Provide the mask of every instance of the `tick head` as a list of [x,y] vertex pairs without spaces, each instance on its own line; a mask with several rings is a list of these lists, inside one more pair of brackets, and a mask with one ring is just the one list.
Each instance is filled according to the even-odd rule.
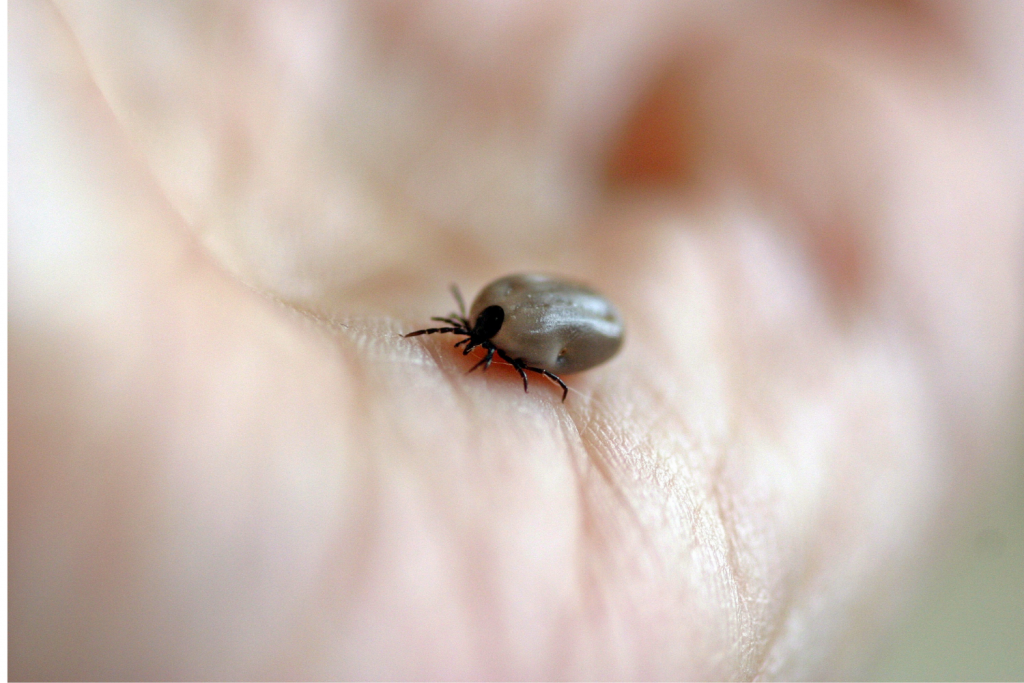
[[485,340],[490,339],[498,333],[504,321],[504,311],[502,307],[497,305],[493,305],[486,308],[480,312],[476,319],[472,332],[474,336]]

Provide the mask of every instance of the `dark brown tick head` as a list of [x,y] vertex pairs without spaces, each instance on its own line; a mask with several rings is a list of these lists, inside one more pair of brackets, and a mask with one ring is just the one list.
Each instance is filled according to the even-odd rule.
[[477,317],[472,331],[472,335],[477,338],[485,340],[490,339],[496,335],[500,330],[504,321],[505,314],[503,308],[497,305],[491,305],[483,310]]

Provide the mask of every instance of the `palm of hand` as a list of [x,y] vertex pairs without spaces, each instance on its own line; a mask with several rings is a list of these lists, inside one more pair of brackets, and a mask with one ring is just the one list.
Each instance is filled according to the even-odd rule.
[[[992,433],[1017,347],[1019,212],[1011,170],[983,116],[965,124],[960,90],[887,65],[838,40],[793,52],[784,37],[810,28],[780,20],[757,42],[746,24],[703,16],[722,43],[683,56],[660,38],[687,22],[673,14],[521,16],[458,35],[425,10],[410,23],[381,9],[281,9],[267,4],[233,17],[164,16],[149,26],[176,26],[168,63],[139,15],[62,10],[17,7],[13,12],[12,115],[11,268],[11,671],[80,677],[728,677],[821,675],[857,661],[890,590],[903,581],[949,485],[980,464],[963,453]],[[569,401],[538,381],[526,395],[509,367],[465,378],[471,363],[438,338],[414,342],[399,336],[447,309],[447,280],[477,283],[525,269],[564,272],[591,281],[620,304],[630,324],[626,350],[613,364],[571,379]],[[138,45],[110,40],[105,31],[136,37]],[[638,192],[638,172],[661,189]],[[630,48],[594,47],[598,35]]]

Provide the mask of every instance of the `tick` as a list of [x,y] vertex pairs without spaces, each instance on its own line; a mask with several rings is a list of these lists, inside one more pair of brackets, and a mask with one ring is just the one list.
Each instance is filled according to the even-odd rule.
[[486,372],[496,354],[515,368],[523,380],[524,390],[528,392],[528,371],[543,375],[563,388],[562,402],[567,398],[568,388],[559,376],[587,370],[608,360],[620,349],[624,338],[624,324],[617,310],[606,298],[583,284],[542,275],[518,274],[501,278],[487,285],[474,299],[467,318],[464,302],[458,289],[454,284],[451,291],[459,307],[459,313],[430,319],[449,324],[445,327],[421,329],[403,336],[410,337],[426,334],[447,333],[465,336],[453,346],[464,346],[463,356],[478,346],[486,349],[486,355],[468,371],[482,367]]

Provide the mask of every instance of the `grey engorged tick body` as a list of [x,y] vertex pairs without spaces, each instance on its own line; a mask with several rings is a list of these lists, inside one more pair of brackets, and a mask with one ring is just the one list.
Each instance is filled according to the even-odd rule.
[[452,290],[460,309],[459,314],[431,319],[448,323],[450,327],[424,329],[409,333],[406,337],[438,333],[460,334],[467,338],[455,343],[456,347],[465,344],[464,355],[479,345],[487,350],[487,355],[469,371],[483,366],[486,371],[496,354],[513,366],[523,379],[524,389],[528,391],[527,370],[542,374],[562,386],[564,402],[568,389],[556,373],[569,374],[589,369],[610,359],[621,347],[624,337],[624,324],[617,310],[608,300],[590,288],[579,283],[541,275],[520,274],[503,277],[486,286],[474,300],[467,319],[463,301],[456,286]]

